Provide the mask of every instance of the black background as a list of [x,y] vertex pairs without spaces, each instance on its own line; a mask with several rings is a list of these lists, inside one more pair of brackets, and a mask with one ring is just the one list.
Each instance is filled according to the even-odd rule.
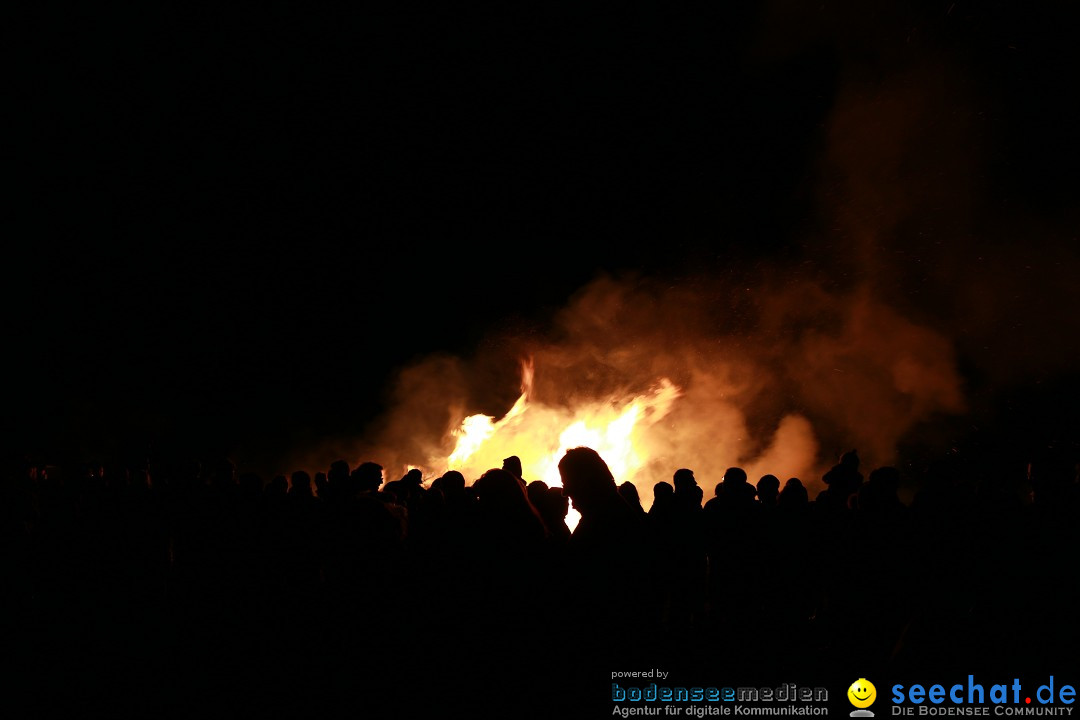
[[[1058,277],[1072,277],[1078,182],[1075,10],[1066,3],[944,1],[909,3],[516,3],[494,6],[370,2],[332,9],[279,1],[208,9],[187,5],[42,5],[5,11],[3,50],[8,74],[4,152],[9,209],[4,218],[5,438],[15,449],[93,453],[177,443],[195,448],[278,447],[360,430],[382,410],[392,370],[433,351],[468,354],[494,329],[535,328],[600,271],[634,270],[660,275],[757,267],[782,257],[791,266],[843,247],[821,202],[832,193],[824,166],[830,123],[846,83],[882,88],[917,67],[913,80],[961,74],[969,94],[928,114],[977,116],[969,142],[977,183],[955,191],[970,220],[963,249],[1016,252],[1022,263],[1052,255]],[[1033,413],[1060,431],[1072,396],[1073,310],[1018,268],[1002,343],[986,353],[1054,356],[1052,376],[1035,360],[1005,388],[981,370],[985,338],[966,339],[952,316],[942,328],[957,339],[962,369],[995,398],[983,408],[991,421],[1030,429]],[[951,244],[947,190],[892,239],[926,263]],[[897,265],[891,292],[920,317],[933,318],[950,286],[915,283],[906,258]],[[913,185],[951,170],[952,156],[937,146],[915,144],[910,175],[885,179]]]

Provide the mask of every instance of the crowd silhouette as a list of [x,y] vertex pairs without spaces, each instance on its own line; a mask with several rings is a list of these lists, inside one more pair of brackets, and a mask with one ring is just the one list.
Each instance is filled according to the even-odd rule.
[[[341,705],[387,717],[418,709],[578,717],[582,701],[603,701],[611,671],[661,666],[710,683],[740,676],[792,681],[842,668],[888,668],[892,672],[1015,667],[1063,674],[1076,646],[1077,465],[1071,460],[1034,462],[1020,483],[941,462],[933,466],[908,504],[900,501],[901,474],[896,467],[862,468],[856,451],[846,452],[822,478],[827,488],[812,497],[802,479],[764,475],[752,483],[740,466],[706,480],[683,466],[655,485],[647,508],[634,485],[615,477],[595,449],[570,449],[559,463],[562,488],[523,478],[517,456],[473,479],[454,469],[426,482],[418,469],[388,480],[379,463],[338,460],[313,474],[301,469],[269,478],[238,472],[229,460],[184,460],[147,467],[101,464],[58,467],[20,461],[7,463],[3,476],[4,614],[8,652],[18,665],[13,684],[37,705],[133,710],[154,717],[236,716],[240,708],[293,708],[307,715]],[[581,517],[573,533],[565,522],[571,501]]]

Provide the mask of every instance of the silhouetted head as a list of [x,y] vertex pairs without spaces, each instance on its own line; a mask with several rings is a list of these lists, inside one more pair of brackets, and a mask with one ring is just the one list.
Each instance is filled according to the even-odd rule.
[[265,489],[265,491],[273,495],[283,495],[287,492],[288,486],[288,480],[285,475],[276,475],[271,481]]
[[618,493],[624,498],[631,507],[643,510],[638,491],[635,485],[629,481],[625,481],[618,485]]
[[502,469],[506,470],[518,478],[522,478],[523,474],[522,465],[519,457],[515,455],[511,455],[502,461]]
[[298,470],[292,473],[290,480],[290,494],[303,495],[311,495],[311,477],[306,471]]
[[786,508],[793,508],[806,507],[809,502],[808,492],[799,478],[792,477],[787,480],[783,489],[779,494],[778,499],[778,506]]
[[475,482],[473,486],[481,503],[488,505],[508,506],[518,502],[526,496],[518,478],[510,472],[501,468],[493,468],[485,472]]
[[362,492],[375,492],[383,485],[383,467],[375,462],[368,461],[363,462],[354,469],[351,474],[355,487],[355,491]]
[[410,468],[401,479],[402,484],[409,488],[416,488],[422,486],[423,476],[421,470],[417,468]]
[[527,484],[526,490],[528,498],[537,508],[541,507],[544,501],[543,498],[549,487],[543,480],[535,480]]
[[875,469],[869,474],[868,483],[886,494],[894,494],[898,491],[900,482],[900,475],[898,469],[892,466],[884,466]]
[[332,462],[329,467],[327,474],[327,479],[329,483],[334,484],[339,483],[346,484],[351,475],[351,471],[347,461],[340,459]]
[[614,497],[621,502],[612,473],[604,460],[594,449],[587,447],[576,447],[567,451],[559,462],[558,467],[562,480],[564,492],[570,499],[576,509],[585,517],[593,513]]
[[854,449],[843,454],[839,462],[826,472],[822,479],[825,484],[829,486],[828,498],[830,503],[839,506],[846,506],[849,497],[857,492],[863,481],[863,475],[858,471],[859,459]]
[[700,508],[703,498],[703,491],[701,487],[695,484],[687,489],[684,494],[684,501],[688,506]]
[[891,466],[884,466],[876,469],[871,472],[866,483],[859,488],[857,496],[859,509],[866,511],[886,510],[901,505],[898,494],[900,476],[898,470]]
[[519,478],[507,470],[500,468],[492,468],[483,473],[473,484],[481,514],[488,526],[497,526],[505,529],[512,525],[526,534],[535,531],[537,539],[546,535],[546,529],[539,512],[534,504],[528,499],[525,487]]
[[759,479],[756,490],[759,501],[764,505],[772,506],[777,503],[780,487],[780,480],[775,476],[770,474],[766,474]]
[[564,493],[562,487],[549,487],[545,494],[545,507],[549,507],[554,508],[553,512],[560,518],[566,518],[569,508],[569,499]]
[[697,486],[697,482],[695,478],[692,470],[685,468],[681,468],[676,470],[673,476],[673,483],[675,492],[681,495],[693,488]]
[[456,470],[449,470],[441,476],[442,484],[442,489],[445,495],[449,496],[464,491],[465,487],[465,479],[462,473]]
[[652,489],[653,493],[653,500],[647,512],[652,515],[659,515],[673,511],[676,505],[677,501],[674,489],[670,482],[661,481],[654,484]]
[[722,482],[725,488],[735,486],[740,486],[747,483],[747,474],[742,468],[736,467],[729,467],[724,474]]
[[381,491],[384,495],[385,499],[398,503],[404,503],[408,493],[402,481],[400,480],[393,480],[385,483],[382,487]]

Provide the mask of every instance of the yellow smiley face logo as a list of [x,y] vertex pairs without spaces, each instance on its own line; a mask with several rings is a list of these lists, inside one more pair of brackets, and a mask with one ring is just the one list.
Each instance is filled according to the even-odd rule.
[[849,700],[854,707],[862,709],[871,706],[876,698],[876,689],[873,684],[864,678],[860,678],[851,685],[848,690],[848,696]]

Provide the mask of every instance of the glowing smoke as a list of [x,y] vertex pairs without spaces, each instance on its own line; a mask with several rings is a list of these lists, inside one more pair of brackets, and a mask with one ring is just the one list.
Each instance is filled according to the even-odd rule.
[[[391,474],[411,463],[437,474],[431,459],[449,458],[462,420],[480,412],[497,424],[518,398],[517,370],[523,357],[536,363],[531,402],[558,418],[542,447],[557,443],[557,426],[587,406],[635,397],[667,377],[681,393],[668,411],[639,438],[648,456],[636,479],[646,503],[655,481],[669,480],[677,467],[693,468],[708,497],[727,466],[743,465],[751,475],[799,476],[815,491],[822,473],[845,450],[856,447],[868,468],[896,461],[898,445],[922,424],[964,412],[972,401],[991,407],[1003,390],[1071,370],[1080,354],[1075,308],[1080,288],[1072,279],[1078,258],[1073,230],[994,205],[984,160],[996,140],[987,119],[994,109],[983,78],[972,77],[947,47],[910,52],[921,40],[900,7],[881,19],[858,4],[807,10],[780,0],[770,5],[756,57],[765,65],[799,61],[825,47],[837,58],[828,90],[832,94],[803,190],[816,199],[816,214],[784,256],[693,276],[603,275],[578,292],[543,334],[501,335],[471,357],[422,360],[401,372],[390,411],[352,455],[379,458]],[[977,393],[969,392],[956,368],[960,356],[969,370],[964,377],[984,383]],[[865,32],[866,24],[880,23],[882,32]]]
[[[507,365],[531,357],[535,371],[527,407],[518,399],[487,420],[475,418],[469,422],[487,424],[479,433],[490,442],[480,466],[467,465],[469,481],[513,453],[526,463],[559,447],[559,434],[577,418],[650,393],[666,378],[679,393],[669,392],[661,410],[638,430],[639,467],[621,469],[632,477],[646,504],[651,500],[653,483],[669,479],[678,467],[693,468],[708,497],[728,466],[745,466],[753,480],[767,472],[783,478],[798,476],[813,489],[820,489],[819,477],[843,450],[856,446],[869,466],[894,462],[897,444],[912,426],[937,414],[961,411],[964,403],[950,344],[937,334],[902,317],[864,291],[837,295],[808,284],[775,281],[749,288],[721,286],[709,279],[682,279],[676,286],[651,279],[602,277],[583,289],[555,319],[548,338],[505,338],[489,347],[517,349],[503,357]],[[432,477],[455,465],[451,458],[462,422],[506,388],[466,396],[467,375],[492,362],[438,357],[403,370],[397,395],[404,401],[389,414],[375,443],[362,452],[381,459],[391,477],[407,465],[419,465]],[[530,413],[534,414],[527,433],[501,432]]]

